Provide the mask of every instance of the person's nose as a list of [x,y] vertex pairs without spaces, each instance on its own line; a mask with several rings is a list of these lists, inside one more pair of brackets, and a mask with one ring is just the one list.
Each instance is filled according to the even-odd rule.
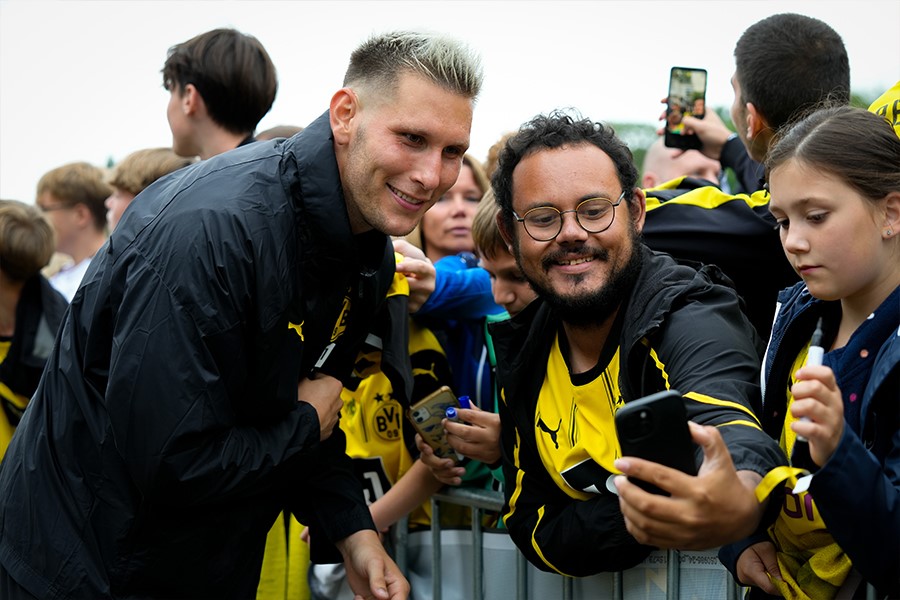
[[580,243],[587,239],[588,232],[581,226],[576,217],[575,210],[562,212],[560,215],[561,221],[561,229],[556,239],[558,243],[569,243],[573,242]]
[[506,284],[498,279],[494,279],[492,283],[492,290],[495,303],[504,307],[514,302],[515,296],[510,287]]
[[430,192],[437,188],[442,179],[444,166],[443,156],[438,150],[423,153],[419,158],[415,166],[415,170],[412,177],[413,181],[419,185],[424,190]]
[[797,226],[793,226],[783,232],[783,245],[785,250],[792,254],[801,254],[809,250],[809,243],[802,227]]
[[454,194],[451,199],[451,216],[466,216],[468,211],[467,210],[469,204],[471,204],[464,196],[461,192],[460,194]]

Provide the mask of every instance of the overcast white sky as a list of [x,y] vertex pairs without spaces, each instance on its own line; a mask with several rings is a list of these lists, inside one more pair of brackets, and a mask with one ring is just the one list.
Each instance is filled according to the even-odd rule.
[[900,79],[900,0],[808,1],[655,0],[563,1],[375,1],[96,1],[0,0],[0,197],[33,202],[36,182],[45,171],[81,159],[100,165],[120,160],[134,150],[172,144],[164,112],[169,94],[162,88],[160,71],[169,47],[210,29],[226,26],[254,35],[265,45],[279,71],[280,88],[272,111],[260,123],[259,130],[278,124],[306,125],[324,111],[332,93],[339,88],[351,50],[370,33],[392,29],[417,28],[446,32],[461,38],[482,54],[487,80],[476,109],[471,152],[480,159],[497,137],[535,115],[559,107],[574,107],[595,120],[656,123],[671,66],[703,67],[709,70],[708,105],[730,106],[734,43],[746,26],[777,12],[798,12],[824,20],[840,33],[849,52],[853,92],[876,95]]

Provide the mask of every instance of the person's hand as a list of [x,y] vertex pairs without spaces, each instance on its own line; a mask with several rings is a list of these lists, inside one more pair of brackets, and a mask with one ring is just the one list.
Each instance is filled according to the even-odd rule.
[[436,280],[436,272],[433,264],[420,249],[403,239],[393,240],[394,250],[405,258],[396,265],[396,271],[406,276],[410,288],[410,292],[408,304],[410,313],[415,313],[428,299],[435,290]]
[[772,541],[763,541],[752,545],[745,549],[738,559],[736,566],[737,581],[747,585],[758,587],[768,594],[781,597],[781,592],[771,581],[770,576],[781,581],[782,577],[777,561],[776,551]]
[[692,116],[684,116],[683,121],[685,128],[685,133],[696,134],[703,144],[699,151],[713,160],[720,160],[723,147],[733,132],[728,129],[715,110],[706,110],[703,120]]
[[342,384],[338,379],[317,372],[312,378],[304,378],[298,385],[298,401],[305,402],[312,405],[315,409],[319,418],[320,430],[320,441],[327,439],[331,434],[339,419],[342,403],[341,396]]
[[449,458],[442,458],[436,455],[433,449],[423,439],[420,434],[416,434],[415,439],[416,446],[419,449],[421,462],[429,468],[436,479],[446,485],[459,486],[462,482],[462,477],[465,473],[465,468],[458,466],[454,460]]
[[808,439],[811,459],[820,467],[826,463],[834,453],[842,437],[844,426],[844,406],[841,392],[837,385],[832,369],[826,366],[804,366],[795,373],[798,380],[790,389],[794,399],[791,408],[792,415],[799,419],[804,417],[810,420],[798,420],[791,424],[791,429],[797,434]]
[[348,583],[354,594],[354,600],[404,600],[408,598],[410,587],[400,570],[384,549],[376,533],[371,530],[361,530],[338,542],[337,546],[343,557]]
[[[707,108],[703,119],[691,116],[683,116],[684,134],[696,134],[700,139],[703,146],[698,150],[713,160],[720,160],[723,147],[732,133],[723,122],[716,111]],[[657,130],[657,135],[665,135],[665,126]],[[660,120],[666,120],[665,109],[660,116]],[[667,104],[667,99],[663,98],[662,103]]]
[[649,493],[621,476],[615,478],[621,508],[628,530],[640,543],[661,548],[706,549],[723,545],[748,536],[754,531],[762,515],[762,507],[757,501],[754,493],[756,485],[762,478],[757,474],[747,471],[737,472],[721,435],[714,427],[702,426],[689,422],[693,440],[703,448],[704,458],[697,476],[690,476],[678,470],[637,458],[627,457],[616,460],[614,465],[625,474],[653,484],[670,493],[671,497]]
[[459,423],[444,419],[443,424],[449,444],[459,453],[471,459],[480,461],[488,465],[496,463],[500,458],[500,418],[498,414],[482,410],[473,404],[471,409],[458,409],[457,413],[460,421],[465,423]]

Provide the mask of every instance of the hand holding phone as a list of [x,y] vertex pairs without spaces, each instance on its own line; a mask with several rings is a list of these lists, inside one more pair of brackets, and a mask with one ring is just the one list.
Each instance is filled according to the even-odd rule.
[[447,408],[459,409],[461,404],[448,386],[442,387],[412,405],[408,412],[408,417],[413,427],[421,436],[426,443],[434,449],[435,454],[442,458],[459,458],[447,440],[442,421],[447,415]]
[[[627,403],[615,413],[615,421],[618,438],[623,456],[633,456],[674,468],[691,475],[696,475],[695,448],[688,426],[684,401],[681,393],[675,390],[661,392]],[[668,495],[665,491],[649,483],[635,479],[633,483],[652,493]]]
[[706,115],[705,99],[707,84],[707,71],[703,69],[679,67],[671,67],[665,119],[664,146],[683,149],[699,149],[703,146],[700,138],[696,134],[685,133],[685,127],[683,121],[683,116],[690,116],[701,119]]

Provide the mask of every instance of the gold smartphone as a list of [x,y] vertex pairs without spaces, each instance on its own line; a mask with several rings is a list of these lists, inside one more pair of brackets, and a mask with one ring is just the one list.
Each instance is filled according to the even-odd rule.
[[447,441],[442,422],[446,415],[446,410],[451,407],[459,409],[461,405],[449,386],[443,386],[434,392],[412,405],[407,414],[413,427],[434,450],[435,454],[443,458],[459,458]]

